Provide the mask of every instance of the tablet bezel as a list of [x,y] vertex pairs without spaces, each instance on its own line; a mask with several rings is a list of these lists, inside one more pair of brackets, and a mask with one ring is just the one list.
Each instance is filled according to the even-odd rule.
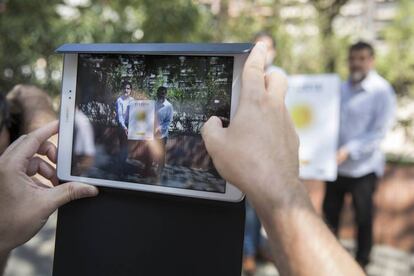
[[[67,181],[77,181],[92,184],[97,186],[101,186],[167,194],[214,200],[236,202],[240,201],[244,198],[244,194],[232,184],[226,182],[226,186],[225,193],[203,191],[146,184],[135,183],[76,176],[71,175],[72,152],[73,148],[74,112],[75,111],[78,59],[78,53],[65,53],[62,80],[60,119],[58,147],[57,170],[57,175],[60,180]],[[238,104],[241,86],[242,69],[249,53],[232,54],[220,53],[221,52],[211,53],[188,53],[182,52],[169,55],[206,56],[230,56],[234,57],[231,105],[231,111],[230,118],[233,118]],[[119,52],[119,54],[135,54],[130,52]],[[162,53],[162,55],[168,55],[168,53]],[[151,54],[151,51],[144,54]]]

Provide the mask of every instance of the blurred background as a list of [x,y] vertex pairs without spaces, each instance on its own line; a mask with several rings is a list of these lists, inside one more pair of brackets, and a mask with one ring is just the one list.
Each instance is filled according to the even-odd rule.
[[[281,67],[289,74],[338,73],[344,80],[347,76],[347,53],[349,45],[361,39],[371,42],[375,48],[377,69],[380,74],[391,83],[397,94],[398,101],[397,122],[383,143],[388,162],[386,173],[379,185],[375,195],[376,213],[374,227],[374,249],[372,253],[372,262],[368,269],[369,275],[414,275],[414,83],[414,0],[174,0],[120,0],[116,1],[98,0],[41,0],[35,1],[13,0],[0,0],[0,91],[6,93],[18,84],[33,84],[46,91],[52,99],[54,110],[58,111],[62,64],[62,56],[54,53],[55,48],[64,43],[118,42],[123,43],[162,42],[251,42],[256,32],[265,31],[273,36],[277,43],[277,55],[275,64]],[[5,275],[50,275],[53,257],[55,217],[51,218],[44,231],[26,245],[14,251]],[[341,241],[351,252],[354,248],[353,236],[354,230],[352,208],[348,197],[340,233]],[[306,181],[316,209],[320,212],[324,189],[324,183],[316,181]],[[264,262],[258,267],[257,275],[278,275],[271,263]]]

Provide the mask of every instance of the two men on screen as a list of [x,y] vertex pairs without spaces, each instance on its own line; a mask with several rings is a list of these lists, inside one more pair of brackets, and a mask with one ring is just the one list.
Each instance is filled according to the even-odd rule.
[[[169,125],[171,124],[173,117],[173,108],[171,103],[166,99],[167,93],[167,88],[161,85],[157,90],[155,109],[155,132],[154,130],[155,144],[157,149],[153,152],[161,152],[158,154],[148,152],[147,156],[144,161],[145,165],[145,174],[152,174],[149,172],[154,171],[153,167],[155,166],[155,173],[159,176],[165,165],[165,147],[168,136]],[[124,94],[119,97],[116,102],[117,119],[119,126],[121,129],[119,136],[120,146],[120,166],[124,168],[126,160],[128,157],[128,126],[130,105],[134,99],[131,95],[132,89],[131,83],[127,82],[124,85]],[[143,145],[151,151],[154,146],[154,142],[149,145]],[[154,158],[150,158],[151,155]],[[122,172],[124,171],[121,167]]]

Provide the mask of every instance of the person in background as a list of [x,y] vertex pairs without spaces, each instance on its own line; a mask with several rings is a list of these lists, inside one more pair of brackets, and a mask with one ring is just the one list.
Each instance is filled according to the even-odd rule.
[[281,68],[273,64],[277,55],[276,41],[273,37],[273,36],[266,32],[260,32],[255,35],[254,39],[254,43],[261,42],[262,42],[266,45],[267,49],[266,60],[265,69],[265,73],[268,74],[273,73],[271,72],[276,72],[286,77],[286,72]]
[[[20,84],[15,86],[5,95],[1,95],[0,104],[3,124],[2,125],[1,144],[4,145],[0,148],[0,152],[4,152],[4,147],[6,147],[21,135],[26,134],[38,128],[46,123],[56,120],[56,114],[53,108],[52,100],[46,92],[33,85],[24,85]],[[55,136],[53,142],[56,144]]]
[[[1,95],[0,101],[1,115],[2,113],[0,135],[0,153],[2,153],[8,145],[14,141],[20,136],[28,133],[36,129],[49,122],[56,120],[56,114],[53,108],[53,103],[51,97],[44,91],[33,85],[28,85],[18,84],[11,89],[6,95]],[[56,145],[57,143],[57,134],[49,139],[49,141]],[[38,174],[35,177],[43,181],[49,181]]]
[[[271,258],[266,239],[263,235],[261,230],[262,226],[260,221],[255,211],[252,207],[248,200],[246,200],[246,220],[245,225],[244,246],[243,269],[246,274],[254,274],[256,270],[256,258],[258,253],[266,260],[270,260]],[[261,42],[265,44],[267,48],[265,64],[265,73],[270,74],[274,72],[286,77],[285,71],[281,68],[273,64],[277,54],[276,43],[275,39],[269,34],[265,32],[260,32],[255,35],[254,42],[256,43]]]
[[373,235],[373,215],[374,211],[373,196],[378,179],[384,173],[384,156],[380,149],[380,143],[393,123],[396,106],[396,102],[394,90],[388,82],[375,71],[375,62],[374,49],[369,43],[359,42],[350,46],[348,59],[349,69],[349,79],[342,84],[341,91],[341,104],[339,140],[337,156],[338,170],[337,181],[326,183],[326,192],[323,204],[323,210],[326,221],[336,235],[338,234],[340,213],[343,206],[345,194],[351,194],[354,208],[357,227],[357,243],[356,260],[364,268],[369,262],[369,257],[372,245]]
[[72,172],[74,175],[87,176],[90,169],[94,164],[95,160],[96,149],[95,144],[95,140],[93,127],[88,117],[77,107],[75,108],[74,133],[74,147],[73,162],[74,166]]

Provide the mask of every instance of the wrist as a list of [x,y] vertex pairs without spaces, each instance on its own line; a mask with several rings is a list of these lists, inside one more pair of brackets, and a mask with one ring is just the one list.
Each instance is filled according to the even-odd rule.
[[264,224],[270,223],[271,224],[283,220],[286,215],[300,211],[310,212],[314,213],[314,210],[305,187],[299,178],[295,177],[280,179],[276,178],[274,177],[268,177],[266,185],[259,185],[247,193],[247,197],[254,207]]

